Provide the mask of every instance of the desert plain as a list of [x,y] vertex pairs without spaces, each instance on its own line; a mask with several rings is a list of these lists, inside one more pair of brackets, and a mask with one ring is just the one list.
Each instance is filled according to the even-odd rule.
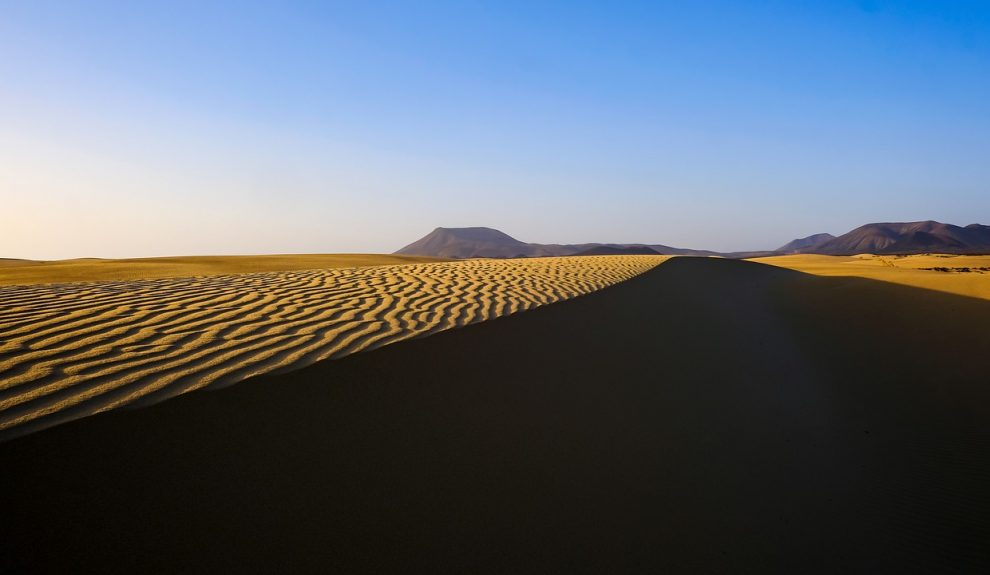
[[820,276],[835,277],[857,277],[978,298],[990,299],[990,256],[980,255],[936,254],[886,255],[862,254],[850,256],[838,256],[806,254],[753,258],[751,261],[782,267]]
[[0,570],[133,572],[216,571],[534,572],[633,572],[645,569],[684,572],[979,572],[990,567],[990,431],[990,256],[779,256],[749,260],[638,255],[447,261],[331,256],[126,262],[8,263],[0,272],[0,462],[0,504],[5,514]]

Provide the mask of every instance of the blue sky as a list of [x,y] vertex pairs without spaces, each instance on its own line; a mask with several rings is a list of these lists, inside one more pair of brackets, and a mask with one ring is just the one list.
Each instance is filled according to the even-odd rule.
[[439,226],[488,225],[530,242],[647,242],[716,250],[771,249],[795,237],[823,231],[839,234],[865,222],[934,219],[960,224],[990,221],[990,2],[910,1],[456,2],[72,2],[0,0],[0,257],[60,258],[189,254],[392,251]]

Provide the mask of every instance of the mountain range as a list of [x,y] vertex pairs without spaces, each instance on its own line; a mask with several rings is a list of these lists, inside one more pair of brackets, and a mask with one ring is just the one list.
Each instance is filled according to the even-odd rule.
[[439,227],[420,239],[398,250],[396,254],[428,256],[446,258],[504,258],[578,255],[643,254],[710,256],[741,258],[788,254],[852,255],[862,253],[885,254],[936,253],[990,253],[990,225],[972,224],[963,227],[928,220],[919,222],[866,224],[837,237],[827,233],[821,233],[793,240],[775,250],[744,252],[719,252],[672,247],[660,244],[621,244],[599,243],[567,244],[543,244],[522,242],[498,230],[485,227],[447,228]]
[[408,255],[415,254],[446,258],[471,258],[478,257],[501,258],[588,255],[611,253],[628,253],[632,250],[638,253],[653,253],[669,255],[697,255],[701,256],[720,255],[716,252],[676,248],[664,245],[587,243],[583,244],[542,244],[522,242],[498,230],[485,227],[451,228],[439,227],[415,242],[406,246],[394,253]]

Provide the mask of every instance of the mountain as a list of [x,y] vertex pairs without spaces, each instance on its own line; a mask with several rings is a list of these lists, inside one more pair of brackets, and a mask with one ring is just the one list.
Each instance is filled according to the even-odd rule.
[[533,250],[531,246],[495,229],[483,227],[455,228],[446,228],[438,227],[421,239],[398,250],[395,254],[414,255],[430,255],[434,257],[453,258],[488,257],[519,257],[532,255]]
[[683,249],[662,245],[589,243],[583,244],[542,244],[522,242],[498,230],[485,227],[451,228],[439,227],[420,239],[398,250],[395,254],[428,256],[446,258],[473,258],[477,257],[498,258],[559,256],[575,255],[603,248],[599,253],[653,253],[667,255],[693,255],[706,256],[719,254],[710,251]]
[[930,221],[895,223],[877,223],[867,224],[840,236],[803,250],[804,253],[811,253],[831,255],[851,255],[861,253],[887,254],[928,253],[990,253],[990,226],[974,224],[963,227]]
[[782,246],[775,251],[783,253],[799,253],[803,251],[809,250],[835,238],[832,234],[826,233],[819,233],[809,236],[793,240]]

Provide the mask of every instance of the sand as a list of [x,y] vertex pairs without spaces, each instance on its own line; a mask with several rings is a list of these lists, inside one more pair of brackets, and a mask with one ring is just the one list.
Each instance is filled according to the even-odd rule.
[[9,533],[0,540],[0,571],[196,572],[557,573],[563,572],[764,573],[988,573],[990,445],[986,350],[990,344],[990,302],[859,278],[816,277],[754,263],[716,259],[676,258],[626,282],[569,301],[210,392],[189,393],[144,409],[108,412],[0,444],[0,504]]
[[0,258],[0,285],[60,283],[68,282],[109,281],[179,277],[206,276],[272,271],[287,271],[323,268],[353,267],[438,261],[447,261],[437,258],[383,254],[294,254],[288,255],[216,256],[192,256],[124,259],[101,259],[93,258],[45,261]]
[[[940,254],[932,254],[897,256],[864,254],[853,256],[801,255],[777,256],[753,259],[752,261],[782,267],[816,275],[836,277],[858,277],[890,282],[909,286],[986,299],[990,299],[990,256],[975,256]],[[931,268],[944,268],[940,272]]]
[[228,385],[258,374],[294,368],[407,339],[494,318],[589,293],[635,276],[666,260],[660,256],[596,256],[592,257],[489,260],[256,273],[219,276],[85,283],[7,286],[0,291],[0,439],[137,402],[145,405],[202,387]]

